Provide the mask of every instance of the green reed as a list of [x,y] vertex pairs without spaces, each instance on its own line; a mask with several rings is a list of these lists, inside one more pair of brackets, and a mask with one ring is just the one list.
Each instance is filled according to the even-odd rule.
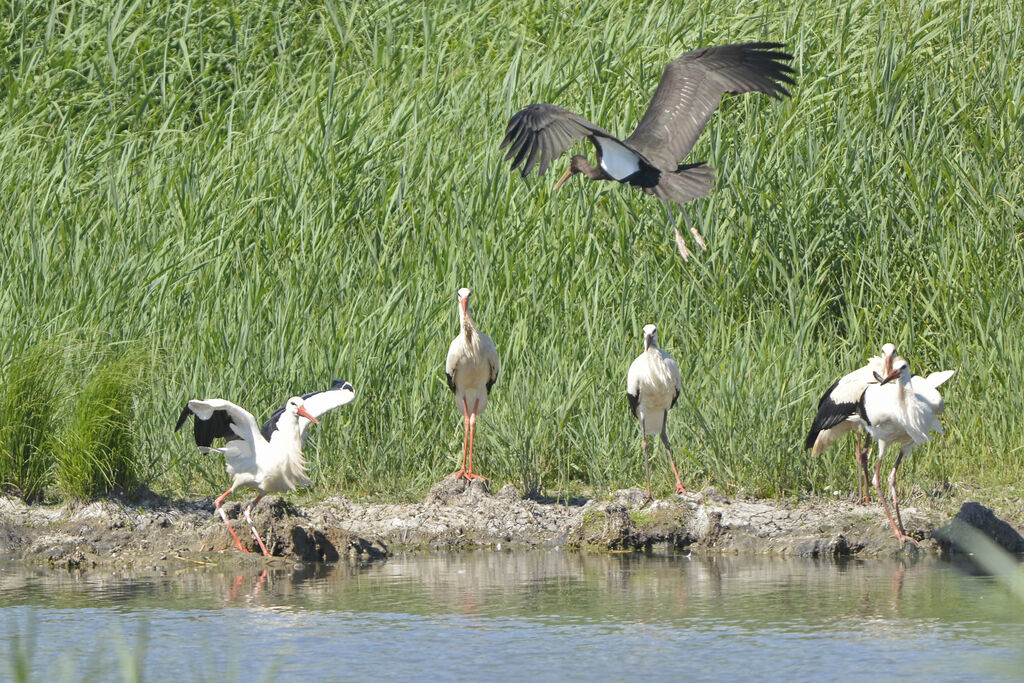
[[[478,431],[476,467],[495,481],[535,491],[603,490],[640,483],[639,438],[623,397],[626,368],[640,349],[640,329],[651,321],[683,370],[683,394],[668,423],[686,484],[777,496],[852,488],[853,460],[842,446],[815,462],[801,448],[821,390],[891,340],[919,373],[948,368],[946,436],[914,453],[905,479],[929,490],[943,483],[1015,484],[1022,475],[1024,348],[1022,102],[1024,90],[1017,75],[1024,11],[1020,2],[675,3],[453,2],[268,4],[240,2],[12,3],[5,14],[0,210],[5,218],[0,283],[1,359],[26,344],[67,333],[105,342],[133,341],[164,365],[138,394],[131,418],[137,450],[153,459],[144,476],[156,489],[179,495],[210,493],[223,483],[223,471],[171,427],[186,398],[225,396],[264,418],[288,396],[349,379],[358,400],[325,418],[307,449],[317,491],[410,498],[458,466],[463,426],[442,376],[445,351],[456,331],[455,290],[473,288],[477,323],[497,342],[504,368]],[[717,192],[689,205],[711,248],[683,264],[657,202],[630,189],[575,179],[556,194],[550,190],[566,159],[541,179],[510,174],[498,148],[509,115],[531,101],[549,101],[574,109],[613,132],[627,134],[642,112],[666,61],[699,45],[748,40],[784,40],[796,57],[797,85],[784,103],[759,96],[726,97],[691,156],[718,168]],[[661,459],[654,464],[663,493],[670,479]]]

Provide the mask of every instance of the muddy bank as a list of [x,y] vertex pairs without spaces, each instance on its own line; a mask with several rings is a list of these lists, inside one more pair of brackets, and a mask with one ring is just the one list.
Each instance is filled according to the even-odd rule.
[[[1024,552],[1021,522],[1000,520],[978,503],[965,503],[955,521],[950,513],[907,504],[902,513],[907,530],[922,542],[919,549],[909,544],[901,550],[878,506],[831,500],[806,501],[796,505],[778,501],[730,499],[708,488],[703,493],[666,498],[641,509],[644,497],[639,488],[618,491],[613,500],[577,500],[568,505],[521,498],[510,484],[493,494],[480,482],[468,485],[447,478],[436,486],[422,503],[366,504],[335,496],[308,506],[298,506],[278,497],[268,497],[255,509],[254,520],[274,556],[310,561],[384,557],[390,553],[424,550],[551,548],[609,551],[675,548],[697,552],[772,554],[786,556],[890,556],[902,553],[944,553],[955,547],[965,524],[982,530],[1010,552]],[[235,561],[263,562],[262,558],[239,553],[221,520],[213,514],[212,500],[172,501],[153,496],[131,504],[107,501],[58,506],[27,506],[15,499],[0,498],[0,556],[66,567],[107,565],[141,567],[183,563]],[[241,538],[256,552],[238,502],[224,506]]]

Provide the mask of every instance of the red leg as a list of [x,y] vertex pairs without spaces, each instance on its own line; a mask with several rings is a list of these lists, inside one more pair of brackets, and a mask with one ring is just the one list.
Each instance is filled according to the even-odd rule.
[[479,398],[475,402],[473,411],[470,415],[469,420],[469,443],[468,470],[465,476],[468,480],[479,479],[486,480],[487,478],[482,475],[474,474],[472,465],[473,453],[473,446],[476,418],[477,411],[479,404]]
[[682,483],[672,456],[671,449],[667,437],[667,410],[663,419],[663,426],[661,434],[661,438],[666,450],[670,462],[671,468],[675,476],[676,483],[675,492],[678,494],[691,492]]
[[895,516],[898,528],[897,537],[899,538],[902,545],[905,540],[909,540],[920,548],[920,543],[915,539],[906,533],[900,516],[897,492],[895,486],[896,473],[908,447],[904,446],[900,451],[893,468],[889,476],[890,489],[893,500]]
[[215,508],[226,525],[238,548],[246,553],[250,553],[243,545],[229,522],[225,513],[222,508],[222,502],[233,492],[233,488],[228,490],[215,500]]
[[244,509],[244,515],[250,527],[252,533],[256,539],[262,551],[264,556],[271,556],[256,529],[251,517],[251,510],[261,499],[264,493],[260,492],[253,502]]
[[900,540],[900,546],[903,547],[905,534],[901,533],[890,513],[886,500],[879,487],[880,470],[882,462],[887,445],[880,441],[879,444],[879,454],[872,483],[881,504],[887,516],[896,538]]
[[463,399],[464,417],[464,448],[462,466],[458,471],[454,472],[451,476],[454,476],[456,480],[466,477],[466,469],[467,449],[469,444],[470,428],[470,419],[467,405],[465,399]]

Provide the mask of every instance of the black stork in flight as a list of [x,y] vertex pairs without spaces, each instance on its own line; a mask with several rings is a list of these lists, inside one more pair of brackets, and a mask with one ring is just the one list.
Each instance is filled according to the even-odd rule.
[[[524,179],[538,163],[538,174],[543,175],[551,162],[577,140],[586,136],[596,148],[598,166],[593,166],[584,155],[574,155],[567,170],[555,185],[556,190],[574,174],[581,173],[593,180],[613,180],[631,185],[657,197],[665,204],[671,218],[671,204],[678,206],[698,245],[706,250],[705,242],[683,209],[683,203],[706,196],[714,189],[715,171],[704,162],[680,164],[689,153],[720,102],[722,95],[761,92],[775,99],[790,95],[784,84],[793,84],[792,68],[784,63],[793,56],[781,51],[782,43],[755,42],[701,48],[687,53],[668,63],[645,113],[633,133],[623,141],[572,111],[550,104],[532,104],[513,115],[508,124],[501,147],[510,146],[505,160],[512,160],[512,169],[521,166]],[[672,217],[677,245],[684,260],[689,259],[686,247]]]

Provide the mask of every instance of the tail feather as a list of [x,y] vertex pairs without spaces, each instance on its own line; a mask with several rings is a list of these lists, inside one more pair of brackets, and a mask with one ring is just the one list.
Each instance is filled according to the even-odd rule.
[[708,196],[714,188],[716,178],[714,169],[702,162],[697,164],[682,165],[674,172],[661,172],[658,184],[650,189],[657,197],[667,204],[673,204],[681,205],[694,199]]
[[175,432],[179,431],[192,412],[191,408],[186,404],[186,405],[180,414],[174,429]]
[[931,373],[925,378],[926,382],[933,388],[937,388],[950,379],[956,371],[953,370],[948,370]]

